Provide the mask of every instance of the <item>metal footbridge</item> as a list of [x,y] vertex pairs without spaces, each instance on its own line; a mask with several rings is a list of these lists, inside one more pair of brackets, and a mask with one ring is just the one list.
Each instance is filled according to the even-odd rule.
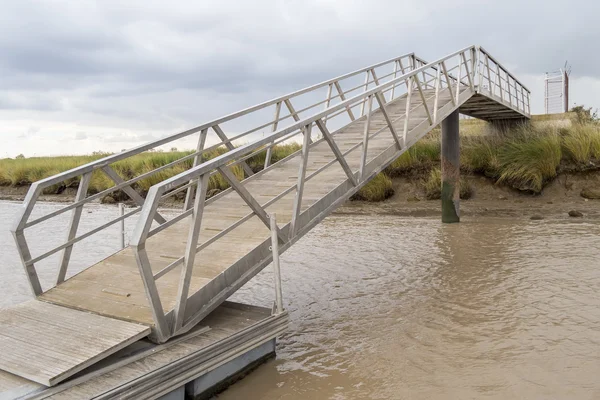
[[[206,123],[192,129],[90,163],[32,184],[12,230],[35,300],[0,311],[0,369],[50,386],[144,336],[160,344],[189,331],[277,257],[273,249],[282,253],[454,111],[488,121],[530,118],[530,91],[482,47],[470,46],[429,63],[412,52],[326,81]],[[79,241],[90,238],[126,218],[138,219],[129,246],[72,276],[68,272],[72,251]],[[197,139],[197,149],[191,154],[139,176],[129,177],[118,174],[117,162],[186,137]],[[116,191],[125,192],[137,206],[123,215],[84,233],[78,227],[86,205]],[[79,181],[75,199],[57,210],[42,215],[33,213],[44,190],[64,181]],[[49,222],[48,234],[65,236],[61,245],[33,254],[32,240],[25,235],[30,228]],[[54,288],[42,288],[36,266],[49,256],[59,257]],[[272,164],[272,146],[293,141],[301,144],[301,150]],[[166,218],[160,204],[179,194],[186,194],[183,208]],[[104,174],[115,185],[98,193],[87,192],[93,174]],[[208,182],[218,173],[231,187],[207,199]],[[254,172],[245,161],[261,152],[266,153],[264,169]],[[157,181],[144,197],[135,190],[136,182],[153,177]],[[188,161],[194,165],[174,176],[161,179],[165,171]],[[218,156],[206,161],[202,155],[219,147],[226,149]],[[67,225],[58,227],[51,222],[64,213],[70,217]],[[84,345],[92,339],[94,346]]]

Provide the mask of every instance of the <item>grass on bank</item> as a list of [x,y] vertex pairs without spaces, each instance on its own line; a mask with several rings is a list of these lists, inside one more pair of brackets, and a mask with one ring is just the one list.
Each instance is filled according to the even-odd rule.
[[[99,154],[87,156],[35,157],[28,158],[0,159],[0,186],[27,186],[36,181],[46,178],[104,157],[109,154]],[[193,151],[172,151],[168,152],[145,152],[110,165],[123,179],[128,180],[190,155]],[[144,193],[153,185],[188,169],[192,166],[193,160],[189,159],[142,179],[134,184],[137,190]],[[113,182],[102,171],[94,171],[89,186],[89,192],[94,194],[114,186]],[[275,146],[271,159],[273,164],[300,149],[300,145],[294,143]],[[57,194],[69,187],[77,187],[80,178],[74,178],[46,189],[44,194]],[[263,168],[266,152],[261,152],[246,160],[252,170],[256,172]],[[210,178],[208,191],[214,189],[223,190],[230,186],[220,174],[216,174]],[[219,147],[204,154],[204,160],[209,160],[226,152],[225,148]],[[240,165],[232,166],[233,173],[240,179],[244,178],[244,173]]]
[[[441,198],[441,170],[438,168],[436,168],[431,170],[431,171],[427,178],[424,180],[423,185],[425,192],[426,198],[429,200],[436,200]],[[473,195],[473,191],[472,187],[463,175],[460,180],[460,199],[464,200],[469,199]]]
[[[486,126],[477,131],[472,130],[461,137],[461,169],[465,172],[485,175],[498,183],[533,193],[540,193],[545,185],[555,178],[561,169],[579,170],[600,167],[600,126],[594,121],[575,123],[567,128],[559,128],[548,125],[522,125],[502,133],[490,133]],[[438,182],[441,149],[439,130],[434,130],[403,154],[357,193],[353,198],[369,201],[381,201],[393,195],[391,178],[408,174],[422,181],[422,188],[427,197],[434,196],[439,187]],[[106,155],[87,156],[39,157],[0,160],[0,186],[23,186],[100,158]],[[125,179],[129,179],[174,161],[191,153],[187,151],[147,152],[113,164],[113,168]],[[136,189],[142,193],[148,190],[152,185],[192,167],[192,159],[141,180],[136,185]],[[94,194],[114,185],[102,172],[94,172],[89,191]],[[300,145],[294,144],[275,146],[272,158],[273,162],[280,160],[300,149]],[[219,175],[214,175],[209,184],[209,190],[225,190],[230,185]],[[265,152],[261,152],[246,161],[255,172],[263,168]],[[68,187],[77,187],[77,178],[48,189],[46,194],[59,193]],[[205,161],[225,152],[225,148],[218,148],[205,155]],[[233,171],[241,180],[244,171],[237,165]],[[466,182],[463,195],[467,196]]]

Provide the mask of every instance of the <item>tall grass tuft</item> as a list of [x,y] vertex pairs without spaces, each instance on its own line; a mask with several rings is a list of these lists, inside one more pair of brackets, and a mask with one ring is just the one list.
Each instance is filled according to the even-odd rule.
[[[109,154],[99,154],[88,156],[33,157],[31,158],[5,159],[0,160],[0,186],[26,186],[43,179],[96,160]],[[145,152],[110,165],[123,179],[128,180],[146,173],[180,159],[192,153],[191,151],[173,151],[169,152]],[[151,186],[188,169],[192,166],[192,159],[188,159],[164,170],[155,173],[136,182],[134,186],[137,190],[143,193],[148,191]],[[92,194],[97,193],[114,186],[114,182],[101,171],[97,170],[93,172],[88,191]],[[272,163],[276,162],[299,150],[300,145],[295,143],[275,146],[272,155]],[[69,187],[77,187],[80,177],[46,188],[44,194],[56,194]],[[213,189],[224,190],[230,186],[220,174],[215,174],[209,181],[209,190]],[[247,161],[251,168],[257,171],[263,168],[265,155],[264,153],[252,157]],[[206,152],[203,156],[204,161],[209,160],[228,151],[223,147],[219,147]],[[245,178],[242,168],[238,165],[231,168],[239,180]]]
[[472,172],[481,173],[491,177],[497,177],[500,167],[500,163],[498,157],[498,151],[501,140],[495,137],[483,136],[471,136],[465,138],[461,141],[460,160],[462,169]]
[[392,196],[394,193],[392,180],[384,173],[380,173],[374,177],[353,196],[352,195],[352,200],[360,200],[372,202],[377,202],[382,201]]
[[[426,198],[429,200],[436,200],[441,198],[441,170],[438,168],[434,168],[423,182],[422,184],[425,191]],[[460,198],[465,200],[471,198],[473,194],[473,189],[469,182],[463,177],[461,177],[459,182],[460,186]]]
[[600,126],[589,124],[575,124],[572,128],[564,132],[562,139],[562,146],[565,157],[570,161],[580,164],[586,164],[593,160],[600,159]]
[[560,138],[555,131],[547,131],[542,134],[533,131],[526,134],[518,135],[505,141],[499,149],[498,156],[500,167],[498,182],[505,183],[517,189],[539,193],[547,181],[556,176],[562,155]]
[[387,175],[393,177],[401,175],[406,172],[413,169],[427,169],[438,163],[440,160],[441,145],[439,139],[433,138],[425,138],[416,143],[388,166],[385,171]]

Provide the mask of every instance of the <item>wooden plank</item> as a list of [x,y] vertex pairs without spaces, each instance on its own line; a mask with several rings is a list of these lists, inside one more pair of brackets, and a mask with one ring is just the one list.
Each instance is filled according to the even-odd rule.
[[[0,310],[0,369],[46,386],[52,386],[124,347],[150,334],[150,327],[104,317],[34,300],[17,305]],[[96,335],[92,341],[90,337],[94,334]]]

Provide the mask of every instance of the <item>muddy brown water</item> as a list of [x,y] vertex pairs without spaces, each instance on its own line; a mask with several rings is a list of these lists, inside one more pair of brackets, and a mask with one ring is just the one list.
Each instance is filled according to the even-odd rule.
[[[281,257],[285,303],[291,317],[290,330],[279,341],[276,357],[218,396],[222,399],[600,399],[600,262],[600,221],[549,217],[540,222],[522,218],[465,218],[461,224],[442,225],[437,218],[349,215],[330,216]],[[26,300],[30,295],[8,229],[18,204],[0,202],[0,291],[0,307]],[[74,255],[75,270],[117,249],[116,229],[91,242],[83,242]],[[238,300],[269,306],[273,298],[272,277],[269,267],[233,297]],[[96,206],[88,216],[97,224],[116,215],[116,207]],[[43,279],[49,281],[55,272],[55,262],[41,266]],[[38,241],[53,241],[52,235],[43,231],[36,233]]]

